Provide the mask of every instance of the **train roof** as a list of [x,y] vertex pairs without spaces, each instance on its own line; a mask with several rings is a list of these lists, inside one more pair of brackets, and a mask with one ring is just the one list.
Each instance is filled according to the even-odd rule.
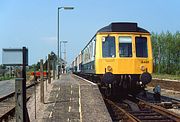
[[104,27],[97,31],[97,33],[100,32],[135,32],[150,33],[148,31],[140,27],[139,28],[137,23],[125,22],[114,22],[116,23],[112,23],[109,25]]

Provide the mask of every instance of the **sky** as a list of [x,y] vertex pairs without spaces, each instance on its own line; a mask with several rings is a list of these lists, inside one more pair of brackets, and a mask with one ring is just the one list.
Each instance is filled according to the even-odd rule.
[[[137,22],[139,26],[144,28],[151,32],[159,33],[169,31],[173,33],[180,30],[180,0],[135,0],[69,0],[4,0],[0,0],[0,65],[2,62],[2,48],[21,48],[24,46],[28,48],[29,52],[29,65],[37,63],[41,59],[45,59],[48,54],[52,51],[57,54],[57,8],[65,6],[73,6],[75,10],[66,10],[62,9],[59,11],[60,15],[60,41],[65,41],[69,42],[66,44],[67,58],[69,65],[74,59],[90,40],[99,29],[113,22]],[[62,46],[62,50],[64,50],[63,45]]]

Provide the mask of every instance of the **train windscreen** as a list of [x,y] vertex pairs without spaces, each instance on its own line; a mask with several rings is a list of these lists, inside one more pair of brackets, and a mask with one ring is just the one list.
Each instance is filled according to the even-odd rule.
[[119,38],[119,51],[120,57],[132,57],[132,38],[128,36],[122,36],[120,37]]
[[147,38],[145,37],[137,37],[135,38],[136,50],[136,57],[148,57],[147,46]]
[[115,37],[111,36],[107,36],[109,37],[103,37],[102,40],[102,53],[103,57],[115,57],[116,55],[115,51],[116,53],[115,44]]

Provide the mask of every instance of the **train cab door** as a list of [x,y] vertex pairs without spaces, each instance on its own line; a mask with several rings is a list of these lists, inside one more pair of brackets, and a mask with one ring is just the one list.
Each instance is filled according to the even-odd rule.
[[118,67],[117,65],[118,69],[117,72],[123,74],[127,74],[132,73],[133,67],[134,66],[133,63],[134,63],[133,60],[133,45],[132,36],[128,35],[126,36],[118,36],[118,44],[119,52],[118,56],[119,54]]

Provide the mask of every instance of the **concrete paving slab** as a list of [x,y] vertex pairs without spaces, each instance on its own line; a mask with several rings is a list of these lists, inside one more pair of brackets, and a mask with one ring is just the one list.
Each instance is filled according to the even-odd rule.
[[48,122],[98,122],[110,122],[112,121],[104,103],[104,102],[98,88],[98,86],[82,80],[74,76],[75,75],[65,74],[67,75],[62,75],[60,79],[55,81],[53,85],[53,89],[50,94],[49,100],[48,106],[44,113],[48,114],[48,119],[46,114],[44,117],[46,118],[41,119],[43,120],[41,121]]

